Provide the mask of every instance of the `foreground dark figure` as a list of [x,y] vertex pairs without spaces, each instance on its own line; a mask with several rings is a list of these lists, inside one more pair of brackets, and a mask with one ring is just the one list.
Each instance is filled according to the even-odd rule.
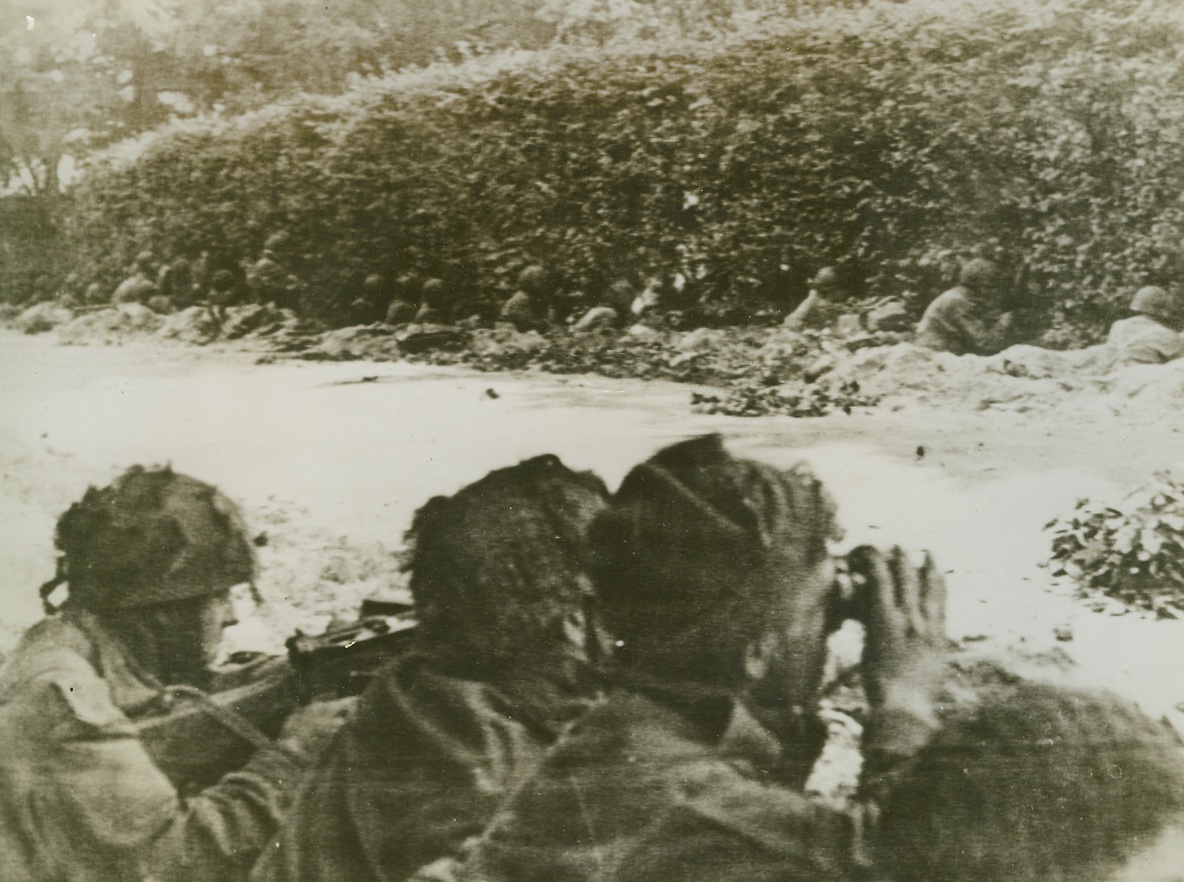
[[1019,680],[981,703],[956,710],[929,743],[899,773],[885,797],[876,850],[882,882],[1178,882],[1184,878],[1184,754],[1174,731],[1145,717],[1134,705],[1111,695]]
[[245,767],[198,794],[184,799],[141,741],[135,722],[159,709],[171,685],[204,686],[225,626],[234,622],[229,590],[254,578],[253,550],[236,506],[211,486],[168,470],[147,471],[136,466],[104,490],[91,489],[58,522],[57,543],[63,554],[58,578],[43,587],[43,599],[64,582],[70,593],[60,609],[28,632],[0,674],[0,879],[10,882],[136,882],[140,880],[204,880],[226,882],[245,877],[287,806],[292,784],[341,721],[339,705],[316,705],[290,716],[276,745],[259,750]]
[[417,649],[382,671],[360,700],[355,718],[347,725],[303,789],[291,820],[252,878],[258,882],[281,880],[360,882],[405,879],[426,864],[455,857],[466,840],[479,834],[512,785],[531,771],[559,734],[586,710],[598,687],[590,666],[599,649],[590,613],[590,586],[583,573],[586,529],[606,503],[607,489],[591,474],[572,472],[551,455],[494,472],[450,498],[435,497],[417,513],[409,537],[414,550],[410,570],[422,641]]
[[[674,445],[632,471],[592,531],[596,579],[606,623],[618,639],[607,700],[565,735],[533,779],[522,782],[456,873],[465,880],[677,880],[840,879],[858,871],[857,818],[814,804],[799,789],[820,744],[813,721],[829,633],[842,620],[826,541],[834,530],[832,504],[817,480],[801,466],[789,472],[729,455],[714,436]],[[931,721],[914,717],[907,680],[914,655],[930,660],[929,646],[940,647],[944,592],[930,565],[905,573],[900,554],[894,554],[898,572],[877,589],[878,602],[896,609],[898,596],[914,622],[923,622],[920,651],[906,642],[897,618],[868,628],[876,716],[871,748],[882,756],[902,757],[928,734]]]

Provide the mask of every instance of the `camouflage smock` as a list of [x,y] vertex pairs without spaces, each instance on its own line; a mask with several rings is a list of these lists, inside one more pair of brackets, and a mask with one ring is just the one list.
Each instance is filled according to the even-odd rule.
[[965,288],[955,287],[936,298],[925,311],[918,326],[915,341],[917,345],[938,351],[950,352],[956,355],[991,355],[1006,347],[1008,326],[1004,320],[1004,315],[997,307],[973,298]]
[[725,706],[726,727],[722,734],[709,732],[663,696],[621,689],[571,729],[532,779],[509,800],[453,877],[466,882],[632,882],[667,880],[715,882],[774,880],[836,880],[849,878],[854,862],[855,822],[853,817],[812,802],[800,792],[769,783],[781,752],[777,742],[740,703]]
[[539,671],[459,671],[427,655],[415,653],[391,662],[362,694],[352,720],[344,726],[303,788],[287,824],[252,876],[252,882],[389,882],[405,879],[425,865],[455,856],[469,838],[479,835],[508,790],[535,769],[545,751],[568,725],[586,711],[591,699],[577,690],[564,690]]
[[1184,335],[1177,333],[1149,316],[1138,315],[1112,323],[1107,342],[1117,350],[1117,357],[1119,365],[1144,364],[1162,364],[1184,356]]
[[132,882],[139,880],[204,880],[228,882],[245,877],[263,844],[270,839],[288,802],[287,791],[302,770],[294,757],[277,749],[259,750],[246,767],[184,801],[141,743],[133,718],[157,701],[160,693],[137,677],[118,643],[93,615],[75,611],[48,618],[29,630],[0,673],[0,878],[7,882]]

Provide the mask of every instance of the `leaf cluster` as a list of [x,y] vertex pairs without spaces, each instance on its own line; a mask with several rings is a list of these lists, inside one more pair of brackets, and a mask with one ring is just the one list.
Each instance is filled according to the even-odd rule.
[[1079,500],[1072,514],[1052,521],[1045,527],[1053,532],[1052,561],[1058,564],[1053,575],[1070,577],[1085,593],[1100,592],[1132,607],[1150,609],[1175,618],[1172,609],[1184,611],[1184,483],[1160,473],[1151,483],[1132,492],[1114,507],[1085,499]]

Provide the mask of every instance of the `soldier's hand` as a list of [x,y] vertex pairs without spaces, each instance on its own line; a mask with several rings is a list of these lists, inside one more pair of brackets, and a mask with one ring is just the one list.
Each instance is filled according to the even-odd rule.
[[865,642],[862,661],[863,682],[873,711],[885,708],[904,711],[923,717],[931,716],[934,692],[939,684],[949,646],[945,633],[946,587],[942,576],[927,552],[918,564],[911,563],[902,548],[894,547],[885,553],[869,546],[861,546],[847,556],[851,571],[862,583]]
[[279,735],[278,744],[285,750],[307,759],[313,759],[323,751],[336,733],[349,718],[357,700],[356,696],[326,701],[316,702],[297,709],[286,719]]

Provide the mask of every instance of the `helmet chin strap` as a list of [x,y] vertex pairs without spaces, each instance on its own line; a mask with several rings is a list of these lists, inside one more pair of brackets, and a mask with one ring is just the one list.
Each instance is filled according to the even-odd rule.
[[39,589],[39,595],[41,599],[44,612],[48,615],[53,615],[61,609],[61,604],[56,604],[51,601],[50,597],[56,589],[68,580],[66,560],[64,556],[57,559],[55,576],[50,580],[42,584]]

